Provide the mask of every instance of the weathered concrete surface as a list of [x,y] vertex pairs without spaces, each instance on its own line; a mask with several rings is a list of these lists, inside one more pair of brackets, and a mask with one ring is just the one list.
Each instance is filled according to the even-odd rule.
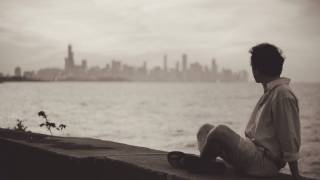
[[[193,179],[202,180],[213,180],[256,179],[258,178],[244,176],[236,173],[230,167],[224,175],[202,175],[189,173],[183,170],[175,169],[170,166],[167,162],[166,157],[167,152],[161,151],[118,143],[88,138],[64,137],[58,137],[32,133],[17,132],[5,129],[0,129],[0,179],[78,179],[166,179],[170,180],[179,179],[184,179],[189,180]],[[276,177],[268,178],[262,178],[266,180],[271,179],[291,179],[289,175],[280,174]]]

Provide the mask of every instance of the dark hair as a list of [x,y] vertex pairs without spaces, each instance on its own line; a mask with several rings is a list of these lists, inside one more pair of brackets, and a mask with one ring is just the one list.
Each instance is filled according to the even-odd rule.
[[264,74],[270,76],[280,76],[282,69],[285,57],[282,54],[282,50],[277,47],[274,45],[267,43],[263,43],[255,46],[251,48],[249,52],[252,54],[251,57],[251,66],[255,69]]

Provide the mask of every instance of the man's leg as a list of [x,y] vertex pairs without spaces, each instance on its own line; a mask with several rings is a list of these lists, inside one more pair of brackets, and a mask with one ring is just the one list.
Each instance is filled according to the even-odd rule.
[[220,125],[216,127],[213,127],[215,126],[208,124],[204,124],[199,130],[198,135],[197,133],[198,140],[198,144],[200,152],[200,156],[205,159],[210,160],[210,159],[214,159],[218,156],[220,156],[225,160],[228,162],[230,159],[234,159],[231,157],[227,157],[227,155],[231,155],[234,150],[238,148],[238,145],[241,137],[236,133],[228,127],[224,125]]
[[198,131],[197,136],[198,148],[201,154],[201,151],[202,153],[204,147],[207,142],[207,137],[209,133],[213,128],[214,130],[214,126],[210,124],[206,124],[202,125]]
[[218,156],[237,169],[247,174],[258,176],[269,176],[277,174],[278,170],[279,170],[275,163],[265,157],[263,151],[261,151],[249,140],[240,136],[228,127],[224,125],[220,125],[216,127],[206,124],[201,127],[198,133],[198,141],[200,153],[200,157],[207,160],[211,160]]

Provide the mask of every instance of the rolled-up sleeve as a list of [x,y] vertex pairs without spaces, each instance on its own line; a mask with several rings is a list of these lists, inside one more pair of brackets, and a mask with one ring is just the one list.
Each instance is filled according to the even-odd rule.
[[284,161],[289,162],[294,161],[299,159],[299,152],[301,141],[300,130],[299,109],[297,100],[295,98],[287,97],[283,97],[276,100],[273,105],[272,109],[275,128],[277,137],[278,137],[283,158]]

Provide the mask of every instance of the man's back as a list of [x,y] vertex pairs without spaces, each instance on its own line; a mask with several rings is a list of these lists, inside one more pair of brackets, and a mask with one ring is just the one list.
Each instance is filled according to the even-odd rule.
[[266,91],[257,104],[248,123],[245,133],[246,136],[259,147],[264,149],[269,156],[283,166],[287,162],[298,159],[301,139],[300,138],[300,126],[299,113],[298,100],[289,86],[290,79],[284,78],[280,78],[268,83],[266,87]]

